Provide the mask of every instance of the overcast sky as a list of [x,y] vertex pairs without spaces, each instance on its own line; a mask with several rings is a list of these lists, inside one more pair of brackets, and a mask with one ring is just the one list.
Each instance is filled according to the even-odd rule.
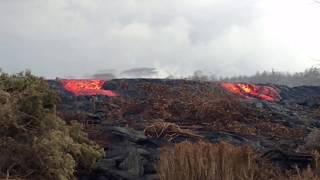
[[168,0],[0,0],[0,66],[4,71],[12,73],[29,68],[36,74],[48,77],[62,77],[73,76],[78,77],[106,69],[115,69],[119,71],[136,67],[154,67],[161,70],[161,76],[165,76],[170,73],[177,75],[191,74],[195,69],[219,75],[227,75],[252,74],[258,71],[275,69],[281,71],[301,71],[319,63],[315,60],[320,58],[320,4],[315,3],[311,0]]

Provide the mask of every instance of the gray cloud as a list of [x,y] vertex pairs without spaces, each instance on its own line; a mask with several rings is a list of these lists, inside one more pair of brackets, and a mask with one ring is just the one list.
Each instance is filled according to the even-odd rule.
[[260,7],[262,0],[244,0],[240,2],[232,0],[118,0],[56,0],[52,1],[40,0],[0,0],[0,65],[5,71],[16,72],[28,68],[37,74],[49,77],[79,76],[96,72],[102,69],[116,69],[120,71],[130,68],[139,67],[154,67],[160,69],[163,76],[172,73],[179,75],[185,75],[199,69],[220,75],[249,74],[259,70],[275,68],[281,70],[301,70],[310,64],[301,62],[302,53],[298,53],[276,41],[269,41],[269,36],[263,27],[265,13]]

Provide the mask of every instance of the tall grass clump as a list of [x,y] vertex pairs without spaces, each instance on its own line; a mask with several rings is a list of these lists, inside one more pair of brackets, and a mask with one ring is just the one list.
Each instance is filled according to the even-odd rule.
[[200,142],[194,144],[190,142],[185,142],[178,144],[173,148],[166,148],[162,149],[158,166],[159,175],[161,180],[238,180],[270,179],[272,173],[267,171],[267,169],[259,170],[259,166],[256,161],[256,156],[252,149],[247,146],[240,147],[236,147],[230,144],[226,143],[215,144]]
[[238,147],[224,142],[217,144],[208,143],[201,141],[196,143],[192,143],[187,141],[175,145],[174,147],[165,147],[161,149],[160,159],[158,163],[158,172],[161,180],[243,180],[293,180],[320,180],[319,168],[320,160],[320,156],[319,152],[315,151],[312,153],[316,162],[314,167],[309,167],[305,169],[300,169],[297,167],[291,170],[286,170],[280,169],[280,167],[264,160],[248,146],[242,146]]

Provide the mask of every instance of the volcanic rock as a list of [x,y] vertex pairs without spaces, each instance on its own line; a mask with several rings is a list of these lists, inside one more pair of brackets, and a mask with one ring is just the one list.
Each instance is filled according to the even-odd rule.
[[[297,165],[303,168],[314,163],[313,157],[308,154],[297,153],[299,147],[305,145],[305,139],[312,130],[320,127],[319,119],[320,115],[320,87],[308,86],[295,87],[291,88],[284,86],[263,84],[257,87],[271,87],[277,90],[279,99],[275,101],[265,101],[259,98],[264,96],[250,96],[246,99],[246,94],[240,96],[229,92],[218,82],[212,83],[181,80],[139,79],[116,79],[108,82],[101,87],[105,90],[111,91],[119,95],[118,97],[110,97],[102,95],[88,96],[78,96],[63,88],[63,84],[58,80],[48,80],[49,85],[61,95],[62,103],[58,108],[66,120],[76,120],[82,123],[90,136],[104,147],[106,151],[106,157],[97,163],[95,170],[88,176],[82,178],[91,179],[158,179],[156,172],[156,165],[159,158],[160,147],[169,146],[186,140],[195,141],[192,137],[178,136],[171,141],[162,137],[146,137],[143,131],[146,127],[156,122],[161,118],[167,121],[176,123],[181,129],[191,131],[200,136],[206,141],[217,143],[224,141],[236,145],[249,145],[259,152],[266,152],[262,157],[276,163],[284,169],[289,169]],[[206,107],[206,98],[201,98],[209,92],[215,93],[215,99],[221,95],[222,99],[216,102],[227,104],[218,108],[217,114],[206,117],[206,113],[211,113],[211,106]],[[203,108],[196,112],[186,112],[186,109],[197,110],[198,106]],[[183,98],[190,98],[190,101],[182,102]],[[225,118],[229,116],[238,118]],[[199,103],[194,106],[193,102]],[[182,94],[185,90],[188,93]]]

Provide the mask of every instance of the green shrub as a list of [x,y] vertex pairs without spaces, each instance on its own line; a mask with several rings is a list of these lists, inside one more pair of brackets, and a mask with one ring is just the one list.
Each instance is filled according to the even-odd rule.
[[45,80],[32,75],[30,72],[14,75],[10,75],[3,73],[0,74],[0,168],[0,177],[11,178],[38,179],[75,179],[76,175],[90,171],[96,161],[104,155],[103,150],[93,142],[89,140],[86,134],[81,131],[81,127],[77,124],[67,125],[62,119],[58,117],[55,109],[56,105],[59,101],[57,94],[50,90]]

